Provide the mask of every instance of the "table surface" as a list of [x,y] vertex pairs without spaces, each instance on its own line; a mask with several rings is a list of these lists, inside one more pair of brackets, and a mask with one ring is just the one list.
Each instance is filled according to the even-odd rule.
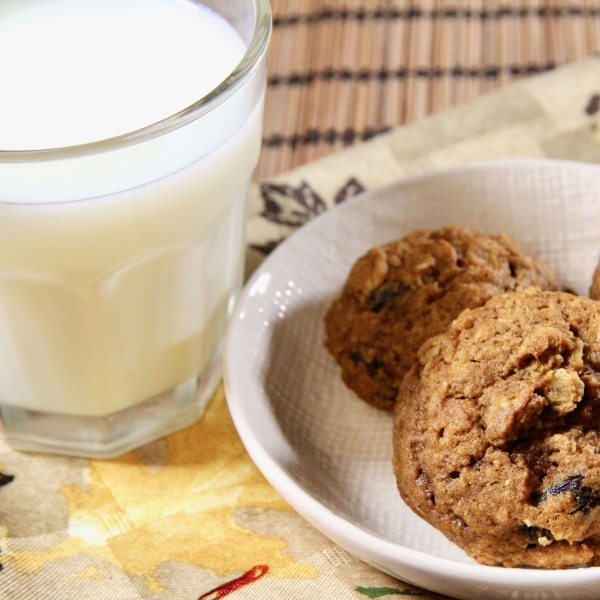
[[510,82],[598,52],[600,48],[600,0],[416,0],[271,0],[274,25],[268,60],[268,85],[266,98],[263,151],[254,179],[262,180],[403,124],[419,120],[430,114],[469,100]]

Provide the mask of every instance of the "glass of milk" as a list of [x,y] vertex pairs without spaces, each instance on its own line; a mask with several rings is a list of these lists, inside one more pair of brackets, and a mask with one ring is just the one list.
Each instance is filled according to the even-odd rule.
[[259,153],[265,80],[265,53],[272,23],[267,0],[2,0],[0,7],[0,124],[0,407],[6,440],[15,448],[103,458],[119,454],[198,420],[220,377],[219,362],[224,329],[242,282],[246,194]]

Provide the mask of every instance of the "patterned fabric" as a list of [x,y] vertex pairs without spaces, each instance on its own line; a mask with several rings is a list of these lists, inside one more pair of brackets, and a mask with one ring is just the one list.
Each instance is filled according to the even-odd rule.
[[415,595],[414,589],[376,572],[338,548],[297,516],[254,467],[236,434],[220,388],[201,421],[194,426],[111,461],[95,461],[18,453],[0,444],[0,461],[3,471],[0,510],[2,517],[2,570],[0,574],[0,599],[21,600],[55,599],[68,600],[216,600],[222,598],[353,598],[400,594]]
[[[0,442],[0,599],[5,600],[218,600],[289,600],[390,598],[412,596],[431,599],[445,598],[393,579],[364,564],[330,542],[295,514],[252,464],[235,431],[220,388],[200,423],[114,460],[100,461],[18,453]],[[439,167],[488,158],[523,156],[567,158],[600,162],[600,59],[590,58],[503,89],[413,125],[406,126],[253,187],[248,215],[249,270],[292,231],[336,204],[397,177]]]
[[249,242],[249,264],[251,269],[295,229],[329,208],[365,190],[386,184],[396,178],[472,161],[510,157],[535,157],[600,162],[600,62],[597,57],[590,57],[548,73],[520,81],[494,91],[472,102],[460,105],[412,124],[401,127],[361,144],[333,154],[253,186],[251,190],[247,234]]

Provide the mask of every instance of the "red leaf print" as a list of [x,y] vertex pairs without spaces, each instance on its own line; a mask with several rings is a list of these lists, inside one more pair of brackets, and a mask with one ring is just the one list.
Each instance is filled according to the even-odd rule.
[[244,574],[240,577],[220,586],[217,588],[199,597],[198,600],[219,600],[239,589],[247,585],[252,583],[266,575],[269,570],[268,565],[257,565]]

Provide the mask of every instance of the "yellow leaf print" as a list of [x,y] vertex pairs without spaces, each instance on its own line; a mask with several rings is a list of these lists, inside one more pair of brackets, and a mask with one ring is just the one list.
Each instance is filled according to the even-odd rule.
[[[289,542],[280,537],[261,534],[236,523],[233,515],[240,509],[291,511],[290,507],[268,483],[250,460],[233,426],[221,387],[212,400],[203,418],[193,426],[169,436],[152,447],[128,453],[116,459],[103,461],[90,461],[86,490],[72,484],[62,488],[69,507],[69,538],[48,549],[28,552],[19,563],[22,568],[37,566],[48,560],[60,560],[71,553],[92,552],[113,561],[127,573],[141,578],[149,589],[159,591],[160,585],[153,575],[161,564],[174,561],[198,566],[223,577],[250,570],[257,564],[269,565],[268,577],[315,578],[318,574],[311,565],[297,561],[285,552]],[[11,556],[19,562],[19,551]]]

